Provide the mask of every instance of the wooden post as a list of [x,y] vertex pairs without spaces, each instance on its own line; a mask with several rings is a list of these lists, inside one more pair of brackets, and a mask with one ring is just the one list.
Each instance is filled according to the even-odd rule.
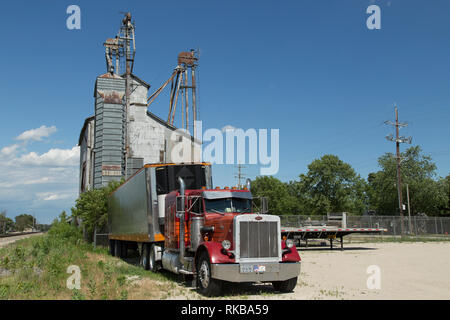
[[96,249],[97,235],[97,226],[95,226],[94,229],[94,238],[93,245],[94,249]]

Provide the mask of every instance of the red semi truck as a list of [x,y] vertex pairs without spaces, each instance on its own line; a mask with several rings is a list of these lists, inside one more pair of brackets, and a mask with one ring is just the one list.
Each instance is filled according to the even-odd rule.
[[[190,170],[179,170],[172,178],[176,177],[176,183],[172,183],[174,190],[166,190],[166,194],[159,195],[155,192],[159,183],[155,180],[157,175],[152,173],[150,166],[143,168],[110,196],[109,201],[110,246],[112,255],[123,256],[127,248],[134,247],[139,250],[142,266],[155,272],[161,269],[165,269],[175,273],[194,277],[200,292],[207,296],[220,294],[223,282],[271,282],[276,291],[287,292],[292,291],[296,285],[300,270],[300,257],[292,240],[282,240],[281,235],[280,217],[267,214],[266,209],[256,210],[249,186],[240,190],[233,188],[212,188],[210,176],[210,164],[190,164]],[[169,165],[158,165],[159,170],[167,169]],[[267,207],[262,200],[262,207]],[[176,167],[170,168],[176,171]]]

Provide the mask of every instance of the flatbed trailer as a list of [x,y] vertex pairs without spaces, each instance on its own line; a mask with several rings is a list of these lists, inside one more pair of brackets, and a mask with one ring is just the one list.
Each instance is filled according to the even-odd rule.
[[303,239],[306,243],[306,248],[308,245],[308,239],[326,239],[330,241],[330,248],[333,249],[333,241],[339,238],[340,242],[340,247],[343,251],[343,237],[347,235],[352,233],[367,234],[380,234],[383,232],[387,232],[387,229],[381,228],[346,228],[334,226],[315,226],[293,227],[283,227],[282,225],[281,230],[282,237],[286,237],[286,239],[292,239],[298,241],[298,246]]

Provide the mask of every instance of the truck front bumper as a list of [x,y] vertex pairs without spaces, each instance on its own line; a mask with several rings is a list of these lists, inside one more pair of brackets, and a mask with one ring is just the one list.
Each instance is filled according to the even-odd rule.
[[301,263],[299,262],[269,263],[266,264],[259,262],[253,264],[258,265],[264,264],[266,268],[266,272],[241,272],[241,268],[239,263],[229,264],[211,264],[211,278],[233,282],[261,282],[284,281],[289,279],[298,277],[300,273]]

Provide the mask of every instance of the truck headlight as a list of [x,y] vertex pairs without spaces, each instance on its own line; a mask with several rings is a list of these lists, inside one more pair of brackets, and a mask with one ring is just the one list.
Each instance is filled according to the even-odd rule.
[[294,245],[294,241],[291,239],[287,239],[285,242],[287,247],[290,248],[292,248]]
[[231,247],[231,242],[228,240],[223,240],[222,242],[222,246],[225,250],[229,250]]

